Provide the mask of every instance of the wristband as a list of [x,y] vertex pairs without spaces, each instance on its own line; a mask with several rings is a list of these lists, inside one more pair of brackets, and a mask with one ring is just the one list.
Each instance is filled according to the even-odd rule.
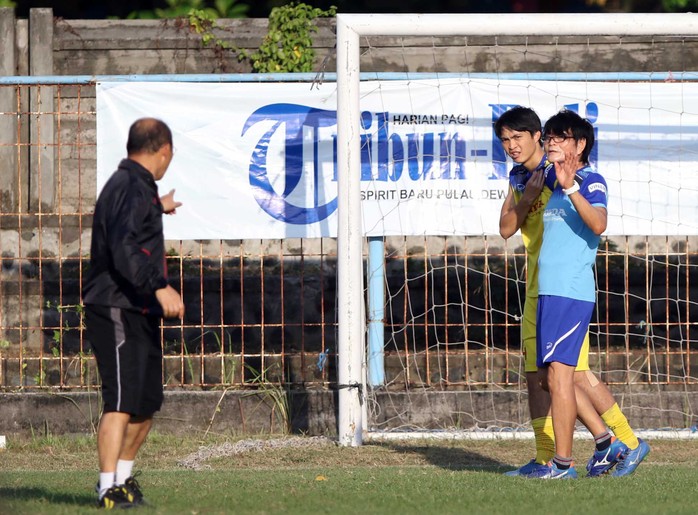
[[579,184],[575,181],[572,186],[566,189],[563,188],[562,190],[565,195],[569,196],[574,193],[579,191],[581,189],[580,188]]

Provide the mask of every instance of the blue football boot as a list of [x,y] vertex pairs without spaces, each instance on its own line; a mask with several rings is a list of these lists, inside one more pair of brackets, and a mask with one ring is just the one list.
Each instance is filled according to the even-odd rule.
[[650,447],[643,439],[638,439],[639,443],[638,448],[630,450],[623,456],[622,456],[617,465],[615,470],[610,474],[614,477],[620,477],[632,474],[639,465],[650,452]]
[[597,477],[607,473],[614,467],[629,450],[627,446],[621,441],[615,437],[612,437],[612,441],[609,447],[602,451],[595,451],[593,455],[589,460],[586,467],[587,471],[587,477]]
[[569,469],[559,469],[553,461],[551,461],[541,468],[534,471],[526,476],[527,478],[550,479],[576,479],[578,475],[573,463]]
[[534,458],[530,462],[515,470],[509,471],[504,473],[504,475],[512,477],[519,476],[527,476],[536,470],[547,467],[547,465],[538,463]]

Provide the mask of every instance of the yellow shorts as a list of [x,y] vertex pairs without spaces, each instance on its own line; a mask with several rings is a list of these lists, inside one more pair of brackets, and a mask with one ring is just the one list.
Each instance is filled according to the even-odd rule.
[[[536,357],[536,320],[538,297],[526,297],[524,307],[524,314],[521,328],[523,344],[523,351],[525,363],[525,372],[537,372]],[[589,335],[587,331],[581,349],[576,371],[585,371],[589,370]]]

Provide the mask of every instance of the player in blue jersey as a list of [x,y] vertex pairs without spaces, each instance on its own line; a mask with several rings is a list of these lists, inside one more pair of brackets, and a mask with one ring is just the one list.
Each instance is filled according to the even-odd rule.
[[[585,420],[589,415],[587,401],[580,394],[580,382],[589,392],[598,392],[606,387],[592,375],[585,377],[575,373],[594,308],[596,292],[593,270],[601,234],[607,229],[607,186],[604,178],[589,166],[588,158],[594,143],[594,133],[592,125],[573,111],[563,110],[549,119],[544,126],[544,148],[549,160],[554,163],[556,183],[543,213],[544,230],[538,265],[537,364],[550,394],[556,455],[546,467],[530,477],[557,478],[576,477],[572,456],[573,433],[577,416]],[[622,476],[632,473],[649,452],[649,445],[635,438],[618,458],[618,463],[611,475]],[[596,457],[596,453],[588,465],[588,470]]]
[[[495,131],[508,155],[516,163],[509,175],[509,193],[502,207],[500,218],[500,234],[507,239],[520,229],[527,256],[527,271],[526,294],[522,323],[522,338],[529,407],[536,444],[536,457],[518,469],[506,473],[512,476],[526,476],[535,472],[546,472],[548,462],[552,459],[555,452],[553,425],[550,413],[550,396],[539,383],[536,355],[536,315],[538,300],[538,259],[543,233],[543,213],[556,181],[553,165],[547,159],[541,144],[542,127],[538,115],[530,108],[518,106],[504,113],[495,124]],[[594,409],[603,419],[602,424],[594,414],[589,422],[590,428],[597,431],[597,450],[587,465],[589,476],[597,476],[607,472],[627,449],[626,445],[637,447],[638,441],[624,416],[607,387],[589,371],[588,356],[589,343],[587,334],[584,339],[576,370],[575,379],[579,388],[589,397]],[[612,428],[619,441],[612,440],[603,423]]]

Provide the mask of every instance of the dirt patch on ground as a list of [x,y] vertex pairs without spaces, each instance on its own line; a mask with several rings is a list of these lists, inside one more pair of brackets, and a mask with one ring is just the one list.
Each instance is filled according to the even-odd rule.
[[285,449],[297,449],[320,448],[337,445],[335,441],[325,437],[291,437],[268,439],[246,439],[234,443],[228,442],[200,447],[199,449],[177,462],[178,466],[194,470],[202,470],[211,469],[211,465],[205,462],[217,458],[224,458],[247,453]]

